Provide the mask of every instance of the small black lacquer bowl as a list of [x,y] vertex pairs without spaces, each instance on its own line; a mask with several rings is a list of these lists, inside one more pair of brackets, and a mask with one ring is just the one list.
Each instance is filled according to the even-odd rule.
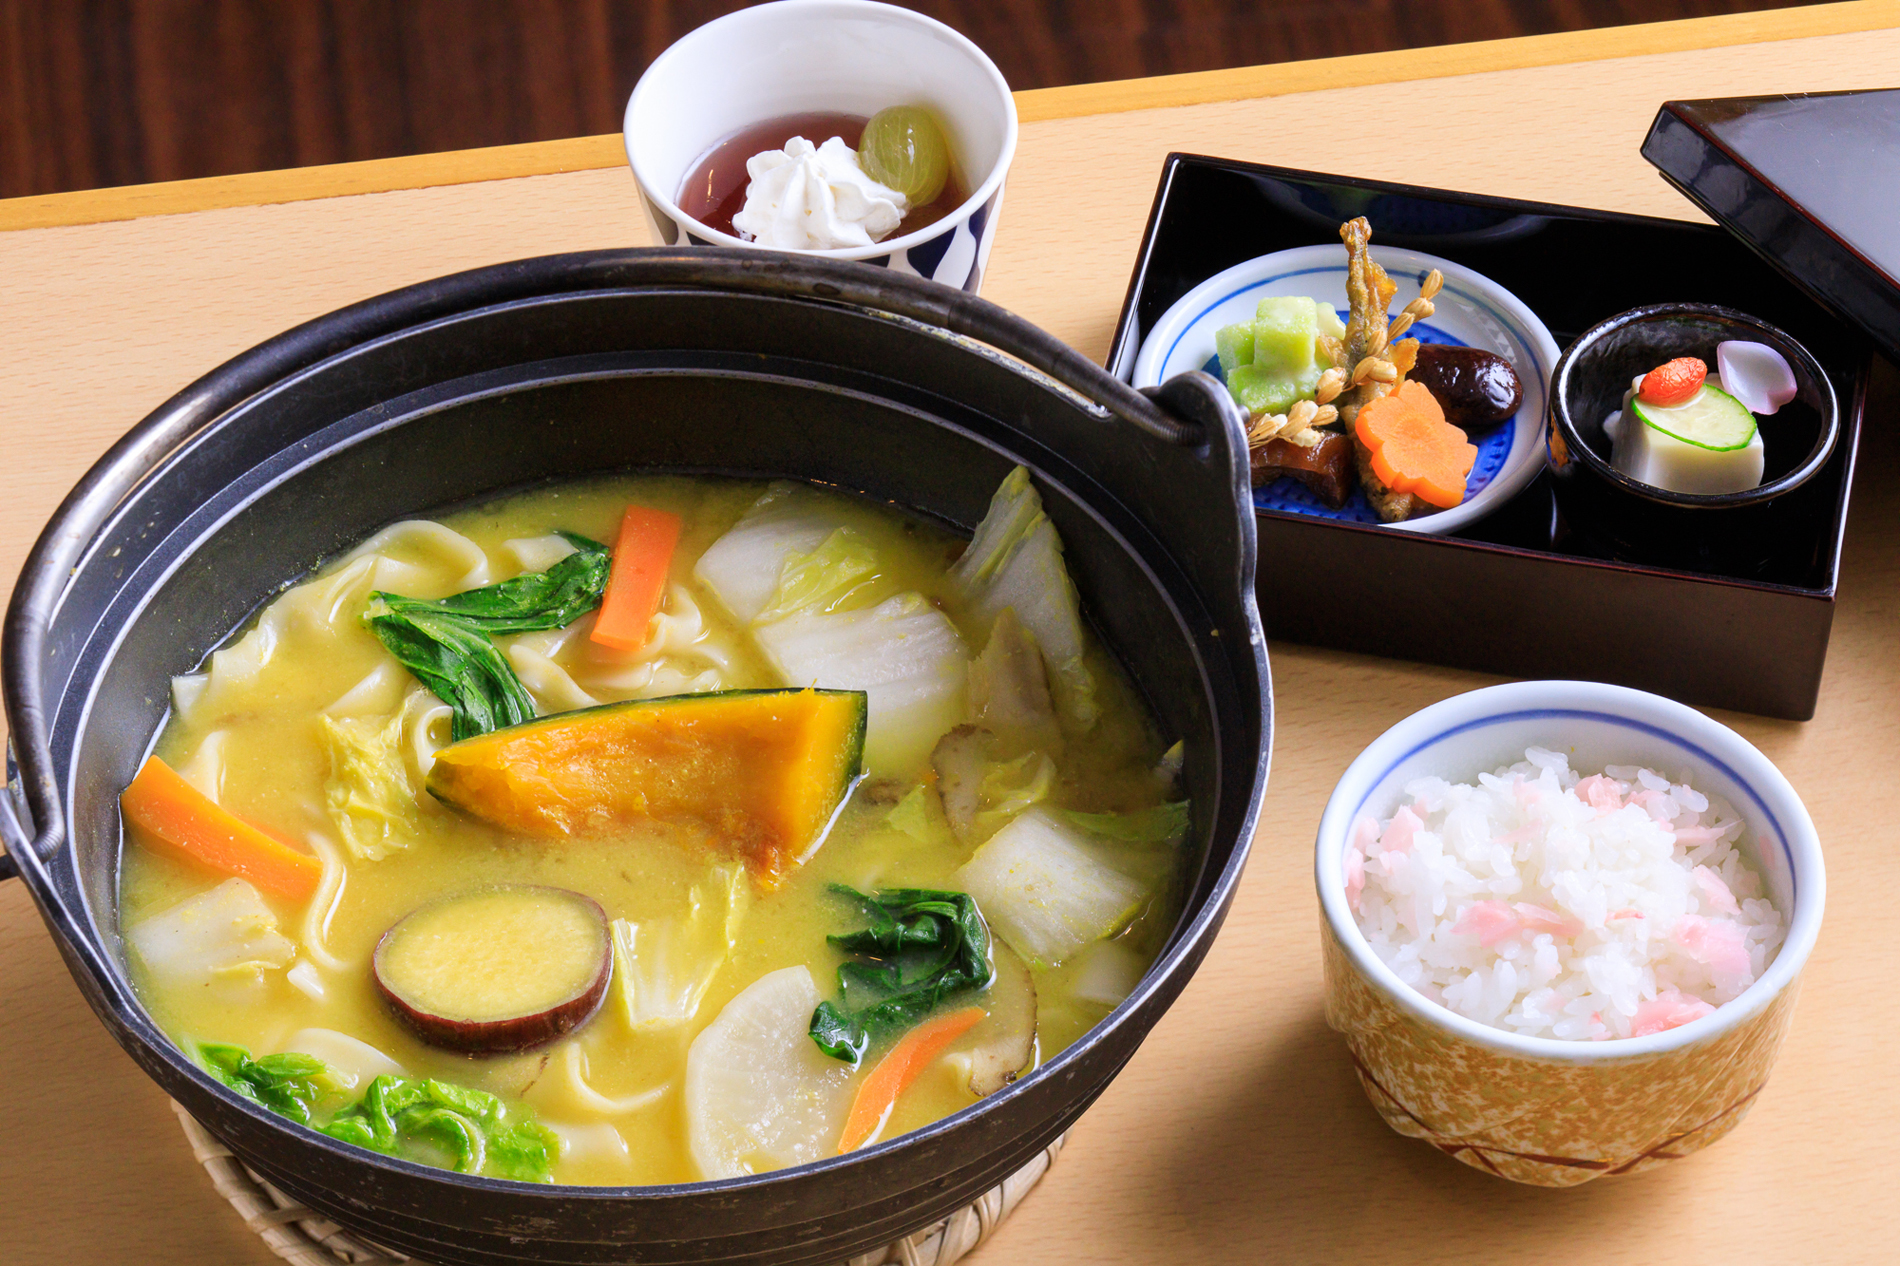
[[[1842,423],[1834,390],[1822,368],[1803,346],[1775,327],[1733,309],[1701,304],[1655,304],[1624,312],[1587,330],[1564,351],[1553,372],[1546,454],[1564,527],[1617,560],[1696,570],[1745,569],[1766,559],[1788,535],[1790,508],[1784,497],[1818,473],[1836,444]],[[1795,399],[1759,421],[1765,464],[1762,484],[1748,491],[1720,494],[1681,494],[1643,483],[1614,468],[1604,421],[1618,409],[1632,379],[1676,357],[1695,356],[1715,369],[1717,344],[1729,340],[1755,341],[1773,347],[1790,363],[1799,389]]]

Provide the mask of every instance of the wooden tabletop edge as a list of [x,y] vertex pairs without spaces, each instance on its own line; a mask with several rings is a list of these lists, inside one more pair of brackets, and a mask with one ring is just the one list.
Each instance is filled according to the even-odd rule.
[[[1390,83],[1842,34],[1900,26],[1900,0],[1846,0],[1836,3],[1691,19],[1016,92],[1019,116],[1025,123]],[[612,134],[0,200],[0,232],[100,223],[166,215],[619,167],[625,162],[621,136]]]

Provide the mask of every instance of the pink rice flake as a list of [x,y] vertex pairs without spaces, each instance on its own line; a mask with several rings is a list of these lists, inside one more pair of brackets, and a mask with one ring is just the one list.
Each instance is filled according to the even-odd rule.
[[1406,853],[1411,851],[1415,835],[1423,826],[1422,820],[1407,806],[1401,806],[1385,829],[1379,841],[1382,850],[1387,853]]
[[1540,787],[1518,775],[1514,782],[1513,787],[1516,797],[1520,804],[1528,806],[1537,804],[1544,798],[1544,792]]
[[1584,930],[1582,922],[1574,917],[1537,905],[1526,903],[1518,903],[1513,907],[1523,930],[1533,933],[1547,932],[1556,936],[1568,938],[1577,936]]
[[1632,1022],[1631,1037],[1642,1037],[1676,1028],[1712,1013],[1716,1008],[1707,1002],[1680,994],[1676,989],[1664,990],[1656,999],[1640,1002]]
[[1720,875],[1706,865],[1697,865],[1693,872],[1693,880],[1705,906],[1719,913],[1739,916],[1740,910],[1734,895]]
[[1639,910],[1633,907],[1618,910],[1611,913],[1607,916],[1607,921],[1616,921],[1626,919],[1643,919],[1647,917]]
[[1752,970],[1751,960],[1744,944],[1744,931],[1740,925],[1725,919],[1710,920],[1694,915],[1685,915],[1677,923],[1673,937],[1695,961],[1708,965],[1714,973],[1747,976]]
[[1623,807],[1624,802],[1617,783],[1603,775],[1597,774],[1582,779],[1572,788],[1578,798],[1597,810],[1600,815],[1611,813]]
[[1724,829],[1701,825],[1687,825],[1672,828],[1677,844],[1691,847],[1716,841],[1723,833]]
[[1345,856],[1345,893],[1350,906],[1357,914],[1360,910],[1360,901],[1365,882],[1365,855],[1355,843],[1349,846]]
[[1496,836],[1493,842],[1499,845],[1513,845],[1531,840],[1544,828],[1542,823],[1531,823]]
[[1488,949],[1519,932],[1522,926],[1519,914],[1500,901],[1480,901],[1467,908],[1452,930],[1454,934],[1476,936],[1483,947]]

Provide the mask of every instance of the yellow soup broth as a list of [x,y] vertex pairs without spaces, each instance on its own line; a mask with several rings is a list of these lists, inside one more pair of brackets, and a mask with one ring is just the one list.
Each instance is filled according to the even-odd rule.
[[[872,772],[857,786],[819,850],[774,888],[744,873],[700,830],[655,823],[555,838],[512,836],[440,803],[422,788],[428,765],[449,736],[448,710],[399,664],[361,620],[371,589],[434,599],[545,567],[563,550],[550,532],[569,531],[611,545],[629,503],[676,512],[684,523],[648,648],[631,656],[590,642],[591,613],[560,630],[495,638],[544,715],[619,700],[718,690],[834,684],[782,681],[752,633],[693,572],[699,556],[768,491],[764,484],[705,478],[640,477],[544,488],[424,525],[397,525],[278,597],[198,675],[175,682],[176,706],[155,753],[222,807],[325,862],[324,884],[308,903],[262,894],[277,922],[275,948],[195,976],[165,967],[138,930],[231,878],[136,846],[125,849],[121,898],[135,980],[152,1015],[187,1052],[213,1041],[263,1054],[303,1049],[358,1080],[343,1102],[388,1068],[494,1093],[516,1114],[543,1122],[559,1140],[554,1182],[619,1185],[688,1182],[709,1176],[692,1150],[683,1083],[689,1047],[728,1002],[769,971],[804,965],[824,998],[835,998],[842,953],[825,938],[865,926],[863,909],[829,889],[954,888],[973,843],[893,813],[919,785],[936,796],[932,766]],[[710,980],[686,1019],[636,1025],[616,978],[599,1013],[572,1034],[529,1052],[473,1057],[426,1045],[394,1014],[372,980],[371,958],[383,933],[416,909],[453,894],[496,884],[548,885],[584,894],[640,930],[633,953],[673,928],[680,944],[713,945]],[[1083,661],[1094,680],[1098,719],[1063,741],[1052,779],[1022,795],[1049,811],[1134,813],[1175,799],[1159,736],[1114,661],[1092,642]],[[1099,845],[1145,885],[1138,908],[1103,943],[1060,963],[1034,965],[1034,1061],[1047,1061],[1100,1019],[1135,977],[1103,991],[1102,953],[1138,970],[1151,960],[1176,915],[1176,838],[1158,863],[1151,848],[1106,838]],[[965,608],[947,570],[966,542],[880,506],[806,489],[803,494],[870,547],[878,564],[834,609],[868,609],[900,593],[919,593],[952,621],[973,658],[991,635]],[[901,1096],[878,1138],[916,1128],[974,1103],[964,1041],[932,1064]],[[349,775],[339,733],[383,756]],[[891,1041],[883,1041],[847,1076],[860,1082]],[[986,1005],[980,992],[943,1005]],[[408,1154],[446,1164],[424,1146]]]

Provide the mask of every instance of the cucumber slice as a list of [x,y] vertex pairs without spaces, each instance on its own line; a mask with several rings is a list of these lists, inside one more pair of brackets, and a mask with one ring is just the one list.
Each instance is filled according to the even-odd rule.
[[1673,438],[1709,451],[1724,452],[1746,448],[1755,437],[1758,422],[1754,415],[1735,398],[1719,388],[1706,385],[1682,405],[1664,407],[1646,403],[1638,396],[1630,402],[1634,413],[1643,423]]

